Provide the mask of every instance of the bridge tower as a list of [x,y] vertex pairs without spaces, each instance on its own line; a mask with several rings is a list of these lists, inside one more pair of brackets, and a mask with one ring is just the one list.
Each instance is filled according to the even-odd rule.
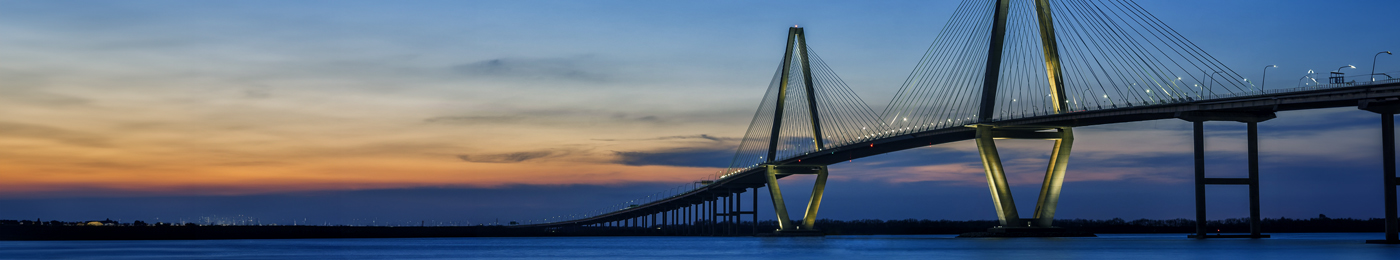
[[[779,226],[778,233],[792,235],[820,235],[814,226],[828,174],[826,165],[811,165],[775,164],[779,149],[779,144],[783,141],[781,132],[788,92],[793,84],[790,79],[791,66],[795,63],[800,66],[802,77],[800,90],[805,92],[807,113],[812,133],[814,148],[818,151],[825,149],[810,64],[805,36],[803,28],[795,26],[789,29],[786,48],[782,63],[775,107],[765,165],[766,181],[777,217]],[[816,178],[812,193],[800,224],[793,222],[790,218],[777,179],[783,176],[793,174],[815,174]]]
[[[1003,127],[990,123],[994,116],[1004,43],[1007,31],[1007,19],[1011,0],[996,0],[978,116],[978,123],[970,126],[976,128],[975,140],[983,165],[1000,225],[981,235],[999,236],[1032,233],[1042,236],[1055,232],[1059,236],[1085,235],[1074,233],[1066,233],[1052,225],[1074,137],[1072,127],[1067,125],[1048,125]],[[1028,139],[1053,140],[1054,144],[1033,217],[1029,219],[1020,218],[995,143],[994,139]],[[1034,0],[1047,80],[1049,84],[1053,113],[1058,114],[1066,112],[1067,105],[1053,20],[1048,0]]]

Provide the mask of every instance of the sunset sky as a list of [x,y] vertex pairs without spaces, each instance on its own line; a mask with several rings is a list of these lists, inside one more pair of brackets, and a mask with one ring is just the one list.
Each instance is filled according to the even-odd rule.
[[[253,216],[268,222],[367,223],[432,221],[462,223],[536,219],[600,208],[704,178],[727,165],[781,57],[788,26],[802,25],[813,49],[877,111],[888,101],[949,17],[957,1],[185,1],[0,1],[0,209],[0,219],[133,219],[173,221],[232,215]],[[1273,64],[1265,89],[1292,88],[1307,70],[1328,71],[1353,63],[1347,74],[1368,74],[1376,51],[1400,51],[1393,1],[1230,1],[1184,0],[1138,2],[1186,37],[1243,75],[1259,78],[1262,67]],[[1287,112],[1261,125],[1263,215],[1267,217],[1381,217],[1378,116],[1351,108]],[[1064,218],[1176,218],[1192,216],[1189,123],[1177,119],[1079,128],[1060,210]],[[973,143],[959,142],[834,165],[822,216],[839,219],[991,219],[995,217]],[[1050,143],[1012,140],[1002,146],[1022,208],[1031,207]],[[1244,176],[1243,124],[1210,123],[1211,177]],[[1243,187],[1211,188],[1211,218],[1247,216]],[[1400,77],[1400,56],[1381,55],[1375,69]],[[783,186],[800,195],[809,179],[790,178]]]

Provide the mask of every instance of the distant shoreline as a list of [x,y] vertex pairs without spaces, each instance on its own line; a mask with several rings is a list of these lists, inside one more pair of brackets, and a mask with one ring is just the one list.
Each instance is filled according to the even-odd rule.
[[195,240],[218,239],[293,239],[316,238],[400,238],[423,237],[491,237],[544,235],[532,231],[499,226],[424,227],[349,226],[111,226],[39,226],[0,226],[0,240]]
[[[612,236],[727,235],[747,236],[757,231],[766,232],[776,229],[776,221],[759,221],[756,226],[751,222],[743,222],[733,226],[728,223],[645,227],[589,227],[543,228],[524,226],[290,226],[194,225],[124,225],[102,226],[33,224],[27,225],[0,225],[0,240],[18,241],[67,240],[200,240],[223,239],[299,239],[322,238],[411,238],[434,237],[535,237],[558,236]],[[828,235],[893,235],[954,234],[983,231],[997,223],[991,220],[953,221],[947,220],[818,220],[816,226]],[[1195,233],[1195,221],[1183,219],[1159,220],[1098,220],[1066,219],[1056,221],[1056,225],[1074,230],[1098,233]],[[1379,232],[1383,232],[1384,219],[1335,219],[1323,217],[1308,219],[1263,219],[1262,224],[1265,233]],[[1210,220],[1207,224],[1212,233],[1235,233],[1248,232],[1248,222],[1243,219]]]

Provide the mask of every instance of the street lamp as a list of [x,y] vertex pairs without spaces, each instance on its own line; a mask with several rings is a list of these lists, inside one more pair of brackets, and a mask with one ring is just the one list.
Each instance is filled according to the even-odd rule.
[[1373,62],[1372,71],[1370,75],[1372,83],[1373,82],[1375,81],[1374,74],[1375,76],[1375,64],[1379,54],[1384,53],[1388,55],[1394,55],[1389,51],[1384,51],[1382,52],[1378,52],[1377,54],[1373,55]]
[[[1187,89],[1189,92],[1189,89],[1182,80],[1182,77],[1178,76],[1172,83],[1174,89],[1180,88],[1181,89]],[[1190,95],[1188,94],[1187,94],[1180,98],[1183,99],[1190,99]]]
[[1212,73],[1209,76],[1210,81],[1208,83],[1206,87],[1207,90],[1209,95],[1213,97],[1214,96],[1213,91],[1213,83],[1214,81],[1213,76],[1224,71],[1216,71]]
[[1345,66],[1339,67],[1339,69],[1331,73],[1329,80],[1329,84],[1345,84],[1344,74],[1339,70],[1349,68],[1355,69],[1354,65],[1347,65]]
[[1315,75],[1315,71],[1310,69],[1309,71],[1308,69],[1307,74],[1306,74],[1300,78],[1298,87],[1301,87],[1305,85],[1310,85],[1311,83],[1304,84],[1304,79],[1311,79],[1313,83],[1317,83],[1317,82],[1314,77],[1311,76]]
[[1267,79],[1267,69],[1270,68],[1274,68],[1278,66],[1274,65],[1269,65],[1265,67],[1264,68],[1263,74],[1261,77],[1261,82],[1259,88],[1259,89],[1262,93],[1262,88],[1266,86],[1265,84]]

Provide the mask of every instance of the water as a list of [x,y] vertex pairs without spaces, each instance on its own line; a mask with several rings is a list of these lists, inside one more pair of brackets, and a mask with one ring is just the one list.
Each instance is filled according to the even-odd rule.
[[773,238],[739,237],[591,237],[327,239],[211,240],[179,241],[0,241],[0,259],[462,259],[529,259],[552,258],[603,259],[631,258],[636,259],[981,259],[1400,259],[1400,245],[1364,244],[1364,240],[1384,237],[1378,233],[1280,233],[1269,239],[1187,239],[1184,234],[1103,234],[1096,238],[955,238],[951,235],[885,236],[848,236]]

